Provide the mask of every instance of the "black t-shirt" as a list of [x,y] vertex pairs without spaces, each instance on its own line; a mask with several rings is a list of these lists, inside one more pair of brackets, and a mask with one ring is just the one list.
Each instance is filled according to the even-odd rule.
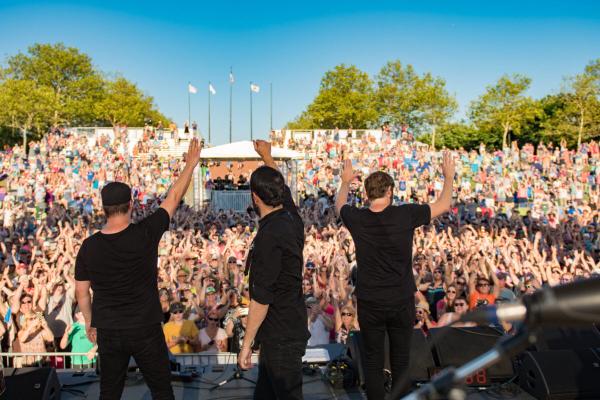
[[113,234],[95,233],[84,241],[77,256],[75,272],[75,279],[81,281],[90,281],[93,293],[91,326],[98,328],[119,329],[151,325],[163,321],[163,314],[159,299],[157,285],[157,269],[158,245],[163,233],[168,229],[170,219],[166,210],[160,207],[157,211],[137,224],[131,224],[123,231]]
[[307,312],[302,289],[303,249],[304,245],[304,228],[302,220],[291,197],[290,189],[286,187],[284,202],[284,207],[269,214],[260,220],[257,234],[253,242],[248,256],[250,297],[261,304],[269,304],[269,308],[265,319],[257,332],[256,340],[261,343],[294,340],[306,341],[310,336],[307,325]]
[[429,205],[406,204],[401,206],[389,206],[380,212],[373,212],[367,208],[360,209],[347,205],[343,206],[340,213],[343,222],[350,232],[355,243],[358,270],[356,292],[357,298],[366,301],[387,305],[393,305],[413,296],[416,290],[412,269],[412,250],[414,229],[431,221],[431,211]]

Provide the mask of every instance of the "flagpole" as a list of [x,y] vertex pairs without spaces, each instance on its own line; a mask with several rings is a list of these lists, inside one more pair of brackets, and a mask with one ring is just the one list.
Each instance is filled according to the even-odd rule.
[[210,145],[211,141],[211,89],[211,83],[209,80],[208,93],[208,142]]
[[189,80],[188,85],[188,123],[188,129],[191,129],[191,111],[190,92],[190,87],[191,83]]
[[252,82],[250,82],[250,132],[251,140],[253,140],[253,118],[252,97]]
[[233,76],[232,71],[232,67],[230,67],[230,75],[229,79],[230,83],[230,91],[229,108],[229,142],[232,143],[232,89],[233,83],[231,77]]
[[273,97],[272,88],[272,83],[270,83],[270,131],[274,130],[273,129],[273,116],[272,112],[273,108],[272,97]]

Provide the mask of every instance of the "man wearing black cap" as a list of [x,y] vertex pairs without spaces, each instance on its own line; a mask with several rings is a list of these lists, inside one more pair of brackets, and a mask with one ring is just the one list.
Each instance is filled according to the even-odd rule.
[[[128,185],[118,182],[110,182],[101,191],[103,208],[107,221],[102,230],[87,238],[83,243],[77,256],[75,274],[77,299],[86,322],[86,331],[91,341],[98,343],[101,367],[100,398],[104,400],[121,398],[130,356],[134,357],[150,389],[153,399],[174,399],[171,386],[168,353],[161,325],[163,318],[157,287],[157,270],[158,244],[190,183],[194,169],[199,162],[201,146],[197,139],[193,139],[185,156],[186,165],[158,210],[148,217],[136,224],[131,223],[132,206],[131,191]],[[93,303],[91,298],[90,286],[94,294]]]
[[309,335],[307,324],[308,317],[302,289],[303,248],[304,244],[304,225],[291,196],[290,190],[287,186],[272,157],[270,143],[259,140],[254,142],[255,149],[266,164],[253,172],[250,183],[252,199],[255,210],[260,218],[258,231],[247,258],[247,274],[249,271],[250,303],[247,324],[242,346],[238,358],[238,363],[242,369],[250,369],[253,341],[260,343],[259,373],[253,398],[262,400],[277,399],[302,400],[302,360]]

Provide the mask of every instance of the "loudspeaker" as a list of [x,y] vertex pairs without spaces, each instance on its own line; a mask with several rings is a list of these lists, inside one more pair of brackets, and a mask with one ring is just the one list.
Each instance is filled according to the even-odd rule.
[[548,400],[585,399],[600,399],[600,353],[593,349],[576,349],[574,350],[557,350],[533,352],[525,352],[522,357],[522,361],[519,370],[519,386],[537,399]]
[[[430,330],[431,339],[435,342],[434,351],[436,352],[439,363],[439,367],[443,369],[450,366],[458,367],[479,356],[489,350],[495,345],[502,333],[497,330],[490,327],[474,327],[470,328],[435,328]],[[513,364],[511,360],[502,360],[501,362],[491,367],[487,371],[487,380],[490,382],[502,382],[511,379],[515,374]]]
[[3,370],[6,386],[6,399],[45,400],[60,400],[61,394],[61,386],[54,368],[38,368],[32,367],[30,368],[6,368]]
[[570,350],[577,349],[600,348],[600,331],[596,325],[590,325],[589,327],[575,328],[544,328],[537,336],[536,342],[534,348],[539,351],[554,350]]
[[[427,339],[421,330],[414,329],[411,341],[410,352],[409,377],[412,383],[429,381],[430,373],[435,367],[435,363]],[[364,375],[362,354],[364,354],[364,346],[360,331],[353,331],[349,334],[347,343],[349,356],[353,359],[354,367],[359,380],[360,385],[364,385]],[[384,345],[384,369],[390,371],[389,351],[389,339],[386,333]]]

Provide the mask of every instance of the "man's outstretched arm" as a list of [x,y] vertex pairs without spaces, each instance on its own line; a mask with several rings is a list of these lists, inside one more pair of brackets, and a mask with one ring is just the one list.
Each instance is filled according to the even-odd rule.
[[170,218],[172,218],[181,200],[187,191],[192,178],[194,169],[199,162],[202,145],[196,137],[190,141],[188,151],[185,155],[186,164],[181,174],[175,183],[172,185],[166,198],[161,204],[161,208],[165,209],[168,213]]
[[350,188],[350,183],[357,177],[354,173],[352,168],[352,164],[351,160],[344,160],[344,167],[342,172],[341,177],[342,182],[337,194],[335,202],[335,208],[336,214],[339,218],[342,207],[346,204]]
[[267,141],[261,140],[254,140],[253,143],[255,151],[259,154],[261,158],[265,165],[269,167],[274,169],[279,170],[277,165],[274,160],[271,153],[271,143]]
[[444,177],[444,183],[442,191],[436,202],[430,204],[431,214],[431,219],[435,218],[449,211],[452,204],[453,180],[454,180],[455,168],[454,162],[450,153],[446,151],[443,156],[442,170]]

